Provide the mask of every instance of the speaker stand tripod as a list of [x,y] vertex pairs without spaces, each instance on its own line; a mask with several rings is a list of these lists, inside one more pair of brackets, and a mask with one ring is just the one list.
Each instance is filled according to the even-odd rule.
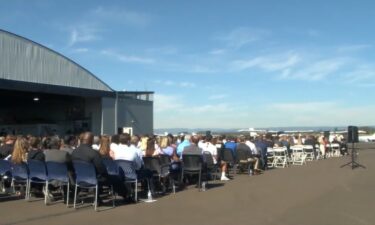
[[354,147],[354,142],[352,142],[351,149],[352,150],[351,153],[351,160],[350,162],[345,164],[340,167],[341,168],[345,167],[346,166],[351,166],[353,171],[356,167],[360,167],[366,169],[366,167],[362,165],[357,162],[356,163],[357,154],[357,150],[355,149],[358,149]]

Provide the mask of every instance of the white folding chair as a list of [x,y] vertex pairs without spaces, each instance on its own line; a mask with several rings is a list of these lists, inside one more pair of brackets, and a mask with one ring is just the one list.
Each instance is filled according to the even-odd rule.
[[306,156],[306,161],[313,161],[314,159],[314,150],[313,146],[309,145],[304,145],[303,148],[304,152]]
[[292,151],[292,161],[293,165],[301,165],[306,164],[305,158],[306,160],[306,154],[304,152],[303,146],[297,145],[295,146],[291,146],[290,148]]
[[333,157],[340,157],[341,153],[340,152],[340,145],[337,143],[332,143],[331,146],[331,153]]
[[275,162],[274,159],[274,152],[273,148],[269,148],[271,147],[267,148],[267,166],[268,168],[272,168],[275,167],[274,162]]
[[274,167],[279,168],[279,167],[284,168],[288,166],[287,161],[288,154],[287,152],[287,148],[285,147],[275,147],[274,149],[273,147],[274,157]]

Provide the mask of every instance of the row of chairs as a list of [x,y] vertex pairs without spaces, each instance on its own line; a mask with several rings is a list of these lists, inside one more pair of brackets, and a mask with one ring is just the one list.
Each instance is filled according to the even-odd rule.
[[[20,185],[25,186],[25,200],[30,200],[31,185],[34,183],[43,185],[44,202],[47,206],[47,200],[51,181],[60,186],[64,199],[64,194],[66,194],[66,204],[69,208],[69,195],[71,182],[69,176],[69,172],[66,163],[50,162],[45,162],[37,160],[28,160],[27,163],[13,164],[6,160],[0,160],[0,174],[2,182],[6,179],[11,179],[11,186],[13,190],[13,193],[16,193],[16,186]],[[78,188],[85,189],[95,189],[94,206],[95,210],[97,210],[99,183],[96,176],[96,172],[93,164],[84,161],[74,160],[73,164],[75,175],[74,186],[75,186],[73,207],[76,208],[77,196]],[[62,190],[66,186],[66,193]],[[111,187],[111,192],[113,195],[113,187]],[[113,203],[114,205],[114,199],[112,195]]]
[[[0,160],[0,177],[2,182],[5,179],[11,179],[11,186],[14,193],[17,185],[21,185],[25,187],[25,199],[30,200],[31,183],[38,183],[44,185],[44,201],[46,205],[49,191],[49,184],[53,181],[58,181],[61,188],[66,187],[66,193],[69,193],[69,189],[71,182],[68,175],[69,172],[66,163],[46,162],[34,160],[30,160],[26,163],[18,164],[13,164],[6,160]],[[172,184],[173,193],[175,193],[175,180],[180,176],[181,182],[186,174],[196,174],[199,176],[198,187],[201,188],[201,178],[204,171],[213,175],[217,168],[213,163],[212,157],[209,152],[205,152],[203,156],[188,155],[184,156],[180,166],[181,170],[181,174],[172,174],[171,165],[169,156],[163,155],[159,157],[144,157],[144,170],[149,171],[154,179],[158,181],[169,179],[169,183]],[[102,160],[110,176],[119,176],[123,177],[123,182],[128,183],[133,183],[135,188],[135,201],[138,201],[138,183],[145,180],[147,181],[148,189],[150,192],[152,181],[149,176],[139,176],[136,171],[134,162],[125,160]],[[73,160],[73,165],[75,174],[74,187],[75,185],[74,196],[74,202],[73,207],[76,208],[77,196],[77,192],[78,188],[87,188],[94,189],[95,193],[94,206],[97,211],[97,200],[99,184],[94,167],[91,163],[77,160]],[[66,203],[69,207],[69,194],[66,195]],[[112,195],[113,205],[114,207],[115,196]],[[110,186],[113,195],[113,186]]]

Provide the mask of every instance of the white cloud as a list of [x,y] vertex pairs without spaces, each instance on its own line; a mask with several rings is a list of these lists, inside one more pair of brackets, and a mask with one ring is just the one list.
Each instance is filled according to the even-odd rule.
[[151,58],[137,56],[131,55],[121,54],[111,50],[103,50],[102,49],[101,54],[109,56],[114,58],[120,61],[127,63],[132,63],[147,64],[151,64],[155,63],[155,60]]
[[332,59],[327,59],[309,62],[304,62],[306,63],[298,68],[295,68],[291,70],[284,70],[280,77],[283,79],[290,79],[303,80],[316,81],[324,79],[328,76],[333,75],[337,75],[337,73],[347,65],[350,61],[349,59],[341,58],[330,58]]
[[363,64],[364,65],[360,65],[356,68],[351,71],[348,72],[344,75],[346,83],[353,84],[364,87],[371,87],[375,85],[375,67],[371,65]]
[[253,68],[259,68],[268,72],[278,71],[282,70],[287,69],[294,66],[301,61],[301,57],[297,54],[292,53],[294,54],[290,54],[279,56],[261,56],[248,60],[237,60],[232,62],[231,65],[232,70],[236,71],[240,71]]
[[182,97],[177,95],[169,95],[159,94],[155,94],[154,97],[154,109],[156,113],[160,113],[174,111],[184,106],[181,103]]
[[74,51],[72,52],[77,53],[84,53],[89,51],[89,49],[87,48],[77,48],[72,50]]
[[195,88],[196,86],[196,84],[194,83],[185,81],[179,82],[168,80],[157,80],[153,82],[159,85],[169,86],[173,86],[185,88]]
[[224,49],[213,49],[213,50],[209,52],[209,54],[214,55],[222,55],[223,54],[228,50]]
[[216,37],[217,40],[220,40],[226,43],[228,47],[235,48],[240,48],[248,44],[258,41],[262,39],[270,33],[269,31],[262,29],[257,29],[245,27],[240,27],[231,31],[227,34]]
[[170,55],[174,55],[178,53],[178,49],[176,47],[170,46],[163,46],[165,47],[161,47],[151,48],[147,49],[146,52],[152,54],[157,54]]
[[[265,108],[266,109],[262,112],[270,117],[271,126],[323,126],[346,126],[349,124],[365,125],[374,124],[375,120],[372,116],[372,113],[375,109],[373,106],[352,106],[350,107],[345,104],[336,102],[296,102],[292,103],[281,103],[273,104]],[[281,119],[274,120],[275,117],[285,119]]]
[[72,28],[71,28],[68,46],[72,46],[78,43],[82,43],[89,42],[101,39],[101,38],[99,35],[100,30],[91,25],[79,25]]
[[364,44],[360,44],[358,45],[349,45],[339,46],[337,49],[338,52],[341,53],[349,53],[365,50],[372,48],[372,45]]
[[215,94],[217,95],[212,95],[207,98],[210,100],[218,100],[223,99],[228,97],[228,95],[226,94]]
[[149,24],[151,20],[151,17],[147,14],[144,13],[127,10],[117,8],[101,7],[101,6],[91,11],[91,12],[93,19],[109,22],[121,24],[133,25],[140,26],[144,26]]

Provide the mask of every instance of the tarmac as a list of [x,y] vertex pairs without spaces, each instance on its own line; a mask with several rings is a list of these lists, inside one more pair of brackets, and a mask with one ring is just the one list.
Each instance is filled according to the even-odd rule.
[[242,225],[371,225],[375,225],[375,149],[359,150],[358,162],[366,167],[353,169],[349,166],[339,168],[350,161],[350,156],[308,162],[307,165],[268,170],[263,175],[250,176],[243,174],[235,176],[233,180],[225,182],[216,181],[207,185],[207,191],[201,192],[192,185],[187,188],[174,194],[158,197],[156,202],[151,203],[123,204],[113,208],[107,206],[99,208],[100,212],[95,212],[91,206],[78,209],[68,208],[61,202],[45,206],[43,200],[33,199],[30,203],[24,200],[4,199],[0,200],[0,225],[121,225],[125,224],[134,225],[183,225],[187,224],[206,225],[227,225],[231,224]]

